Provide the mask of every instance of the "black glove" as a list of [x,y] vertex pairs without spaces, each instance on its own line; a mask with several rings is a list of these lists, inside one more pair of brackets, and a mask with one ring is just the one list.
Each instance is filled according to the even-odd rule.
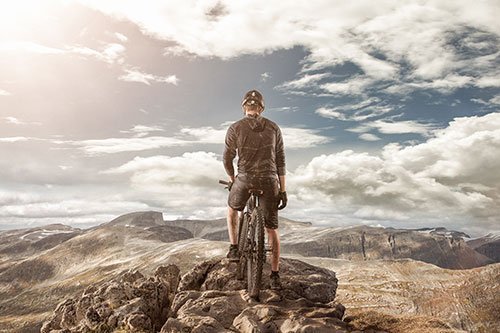
[[230,191],[233,184],[233,182],[231,181],[219,180],[219,184],[225,185],[225,189],[229,189],[227,190]]
[[[282,191],[284,192],[279,192],[278,210],[281,210],[287,206],[287,200],[288,202],[287,195],[286,191]],[[281,206],[280,204],[281,202]]]

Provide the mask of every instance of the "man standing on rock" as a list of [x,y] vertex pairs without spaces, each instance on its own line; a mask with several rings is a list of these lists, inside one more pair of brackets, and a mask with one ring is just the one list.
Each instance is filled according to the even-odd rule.
[[[231,260],[235,261],[239,260],[237,238],[237,230],[238,212],[243,210],[250,195],[248,191],[251,187],[263,190],[263,195],[260,202],[265,216],[265,225],[270,245],[272,249],[271,266],[271,288],[276,289],[281,288],[279,273],[279,267],[280,245],[278,229],[278,209],[283,209],[287,204],[287,196],[285,186],[285,161],[284,146],[281,131],[277,124],[261,116],[265,106],[263,96],[256,90],[251,90],[245,94],[242,103],[244,117],[230,126],[226,134],[223,158],[224,166],[232,184],[229,195],[227,221],[229,237],[231,244],[227,257]],[[235,177],[233,161],[238,154],[238,173]]]

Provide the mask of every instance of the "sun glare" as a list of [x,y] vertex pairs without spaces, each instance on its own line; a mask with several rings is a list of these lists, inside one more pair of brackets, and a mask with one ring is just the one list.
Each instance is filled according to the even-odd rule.
[[40,30],[47,29],[46,22],[57,17],[57,10],[64,2],[57,0],[0,0],[0,38],[3,40],[11,40],[28,39],[32,36],[36,36]]

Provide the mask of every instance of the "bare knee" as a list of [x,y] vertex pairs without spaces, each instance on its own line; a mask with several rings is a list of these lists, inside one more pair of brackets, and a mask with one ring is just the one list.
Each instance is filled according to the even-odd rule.
[[278,247],[279,245],[279,234],[277,229],[274,229],[266,228],[266,230],[268,234],[269,239],[273,246],[275,243]]
[[228,220],[232,222],[234,224],[238,217],[238,211],[228,206],[228,215],[227,213]]

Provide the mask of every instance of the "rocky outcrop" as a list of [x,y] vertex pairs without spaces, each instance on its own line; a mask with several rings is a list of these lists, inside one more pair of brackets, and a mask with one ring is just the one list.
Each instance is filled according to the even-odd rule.
[[347,330],[347,324],[342,321],[345,309],[341,304],[335,303],[337,280],[334,272],[307,264],[299,260],[282,259],[280,268],[283,288],[278,291],[269,289],[270,266],[265,264],[263,283],[259,302],[249,298],[244,290],[245,282],[236,279],[236,264],[216,258],[198,265],[182,277],[178,291],[172,305],[172,317],[167,320],[161,332],[307,332],[331,332],[337,330],[342,332]]
[[111,332],[121,329],[133,332],[158,332],[167,319],[171,303],[174,297],[179,280],[179,269],[174,265],[158,267],[153,277],[147,278],[137,271],[127,271],[113,281],[104,284],[99,287],[90,286],[85,290],[80,298],[74,299],[68,299],[59,304],[49,321],[45,322],[42,327],[41,333],[48,333],[63,332],[67,333],[78,332]]
[[348,228],[310,228],[282,235],[282,253],[297,254],[304,256],[334,258],[354,260],[397,259],[409,258],[433,264],[443,268],[456,269],[465,269],[483,266],[494,261],[469,247],[463,238],[468,236],[462,233],[448,231],[444,228],[422,229],[415,230],[407,229],[381,228],[362,226]]
[[447,324],[433,317],[392,315],[373,311],[357,312],[345,317],[345,307],[336,301],[338,279],[333,271],[308,264],[298,260],[282,258],[281,263],[282,290],[269,290],[269,263],[264,266],[264,278],[259,300],[250,299],[245,289],[245,282],[235,279],[236,264],[220,258],[216,258],[200,263],[180,278],[177,265],[159,266],[153,276],[148,278],[138,271],[125,271],[112,281],[87,288],[80,297],[67,299],[59,304],[49,320],[42,325],[41,333],[139,332],[148,333],[203,332],[207,333],[234,332],[276,332],[359,332],[402,332],[422,332],[437,333],[454,332]]
[[299,331],[330,332],[334,329],[343,332],[347,330],[348,324],[342,321],[345,309],[341,304],[335,303],[337,280],[334,272],[307,264],[298,260],[282,259],[281,268],[283,289],[277,291],[269,290],[269,264],[265,266],[263,285],[259,301],[249,298],[245,290],[245,282],[236,279],[236,264],[220,258],[216,258],[200,264],[189,271],[180,280],[178,268],[174,265],[160,266],[151,278],[147,278],[137,271],[127,271],[112,281],[96,287],[92,286],[88,287],[79,298],[70,298],[60,303],[50,319],[43,324],[41,333],[71,332],[119,332],[120,330],[132,332],[213,332],[292,332]]

